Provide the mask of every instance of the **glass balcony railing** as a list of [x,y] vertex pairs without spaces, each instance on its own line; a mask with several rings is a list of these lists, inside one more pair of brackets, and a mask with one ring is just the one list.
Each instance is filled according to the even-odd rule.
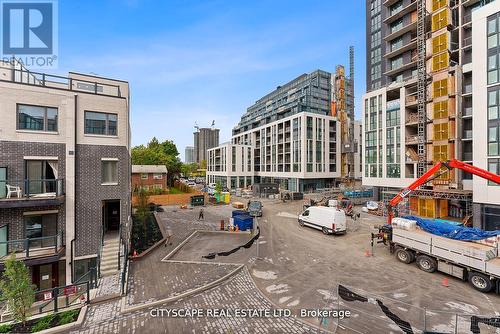
[[24,259],[26,258],[50,256],[58,253],[63,246],[62,239],[62,233],[55,235],[32,238],[28,238],[16,240],[0,241],[0,261],[4,261],[10,254],[14,254],[18,259],[20,258]]

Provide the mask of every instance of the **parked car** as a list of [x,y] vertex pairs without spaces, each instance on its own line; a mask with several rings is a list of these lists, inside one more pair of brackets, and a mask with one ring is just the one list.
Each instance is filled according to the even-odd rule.
[[263,208],[262,202],[258,201],[250,201],[248,204],[247,210],[250,216],[255,217],[262,217],[262,206]]
[[195,187],[196,185],[197,184],[193,181],[188,181],[186,184],[191,187]]
[[303,213],[299,215],[298,220],[300,226],[308,226],[320,230],[325,234],[342,234],[346,233],[346,216],[344,211],[336,209],[337,208],[318,206],[312,206],[307,208]]

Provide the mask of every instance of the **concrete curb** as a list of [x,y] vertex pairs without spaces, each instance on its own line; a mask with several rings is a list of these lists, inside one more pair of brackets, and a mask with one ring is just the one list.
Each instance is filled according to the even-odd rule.
[[161,260],[161,262],[165,262],[178,252],[180,248],[181,248],[192,238],[198,233],[198,230],[196,230],[192,233],[178,245],[169,253]]
[[189,290],[181,294],[156,301],[135,306],[126,308],[124,308],[124,304],[126,303],[125,298],[122,298],[121,313],[127,313],[145,309],[155,306],[174,302],[179,300],[207,290],[220,284],[237,273],[246,266],[241,264],[239,267],[227,274],[220,278],[205,285],[201,287]]
[[72,329],[79,328],[83,322],[87,311],[87,304],[80,309],[80,312],[76,321],[71,323],[51,328],[37,332],[35,333],[44,334],[51,334],[55,333],[66,332]]

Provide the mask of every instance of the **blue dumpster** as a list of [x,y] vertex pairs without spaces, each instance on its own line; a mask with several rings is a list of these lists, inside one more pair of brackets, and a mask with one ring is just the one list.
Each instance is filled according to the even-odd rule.
[[248,212],[244,210],[233,210],[232,212],[232,216],[233,218],[237,216],[244,215],[248,215]]
[[243,215],[238,215],[233,217],[233,221],[235,226],[238,226],[238,229],[242,231],[245,231],[253,228],[253,217],[247,214]]

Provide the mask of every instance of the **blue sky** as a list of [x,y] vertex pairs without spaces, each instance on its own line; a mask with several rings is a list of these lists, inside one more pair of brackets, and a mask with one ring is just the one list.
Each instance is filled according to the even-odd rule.
[[153,136],[174,140],[183,158],[185,145],[192,145],[194,125],[210,126],[212,119],[221,130],[221,141],[229,140],[232,129],[246,109],[258,99],[278,86],[304,73],[319,69],[333,71],[337,63],[348,65],[348,46],[355,45],[356,114],[360,115],[360,98],[365,90],[365,41],[364,0],[347,1],[332,0],[318,1],[261,1],[257,0],[241,1],[97,0],[59,0],[59,72],[75,71],[128,80],[131,87],[131,120],[133,145],[145,143]]

